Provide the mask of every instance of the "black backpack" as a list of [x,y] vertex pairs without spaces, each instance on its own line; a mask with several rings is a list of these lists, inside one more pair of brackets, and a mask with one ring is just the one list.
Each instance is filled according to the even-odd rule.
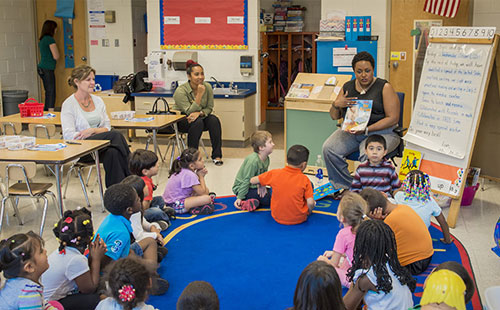
[[148,72],[144,70],[144,71],[137,72],[127,85],[127,89],[125,91],[125,95],[123,101],[125,103],[126,103],[130,100],[131,94],[131,93],[145,91],[150,91],[153,87],[152,83],[146,82],[145,83],[144,78],[148,77]]

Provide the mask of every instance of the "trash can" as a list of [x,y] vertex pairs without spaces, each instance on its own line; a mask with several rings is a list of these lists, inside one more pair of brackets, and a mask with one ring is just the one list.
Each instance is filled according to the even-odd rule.
[[3,115],[5,116],[13,114],[19,113],[19,109],[18,104],[23,103],[28,97],[28,91],[26,90],[4,90],[3,92],[2,90],[3,111]]

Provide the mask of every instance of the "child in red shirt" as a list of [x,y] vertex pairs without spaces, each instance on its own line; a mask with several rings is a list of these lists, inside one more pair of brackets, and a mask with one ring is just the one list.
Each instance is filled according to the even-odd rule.
[[287,157],[288,166],[282,169],[274,169],[249,179],[251,184],[259,184],[264,186],[268,185],[272,187],[273,193],[271,200],[271,215],[278,223],[286,225],[293,225],[305,222],[315,206],[315,202],[313,196],[313,190],[312,185],[308,177],[303,174],[304,169],[306,168],[309,155],[309,150],[305,147],[301,145],[294,145],[288,150]]

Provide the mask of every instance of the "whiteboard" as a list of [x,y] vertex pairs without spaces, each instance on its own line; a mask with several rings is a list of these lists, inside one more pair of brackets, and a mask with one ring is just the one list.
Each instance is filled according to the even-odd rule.
[[415,105],[408,131],[404,138],[408,142],[432,151],[434,160],[444,163],[450,163],[450,156],[456,160],[451,160],[456,166],[465,168],[468,163],[482,99],[485,87],[492,45],[471,44],[431,43],[427,48]]

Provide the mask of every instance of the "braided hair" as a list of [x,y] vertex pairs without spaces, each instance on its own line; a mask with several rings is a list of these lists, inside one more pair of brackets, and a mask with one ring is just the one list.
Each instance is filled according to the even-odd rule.
[[183,151],[180,156],[175,159],[169,172],[169,177],[175,174],[178,174],[183,168],[188,170],[190,162],[191,163],[193,163],[198,160],[199,155],[199,151],[193,148],[188,148]]
[[407,174],[406,178],[403,183],[402,187],[404,191],[404,200],[407,201],[413,199],[415,199],[420,202],[425,203],[430,200],[430,180],[428,174],[425,173],[419,170],[412,170]]
[[91,212],[85,208],[78,208],[80,209],[66,211],[61,219],[54,225],[53,232],[60,244],[59,249],[60,252],[64,252],[66,246],[74,247],[82,253],[86,250],[93,236],[93,226],[91,216]]
[[5,278],[9,279],[18,277],[23,275],[23,268],[27,261],[33,258],[37,251],[43,251],[44,241],[40,236],[30,230],[28,233],[24,233],[16,234],[6,239],[0,240],[0,271],[2,271]]
[[111,265],[105,281],[109,284],[110,295],[121,305],[122,305],[124,310],[130,310],[137,306],[140,303],[146,300],[151,277],[152,273],[138,258],[127,257],[118,260]]
[[[377,279],[377,290],[389,293],[393,288],[392,281],[387,268],[390,268],[402,285],[407,285],[413,293],[416,286],[416,282],[407,269],[401,266],[398,259],[394,234],[389,226],[380,220],[368,220],[362,222],[357,230],[354,248],[352,267],[348,271],[347,276],[349,281],[352,282],[356,271],[360,269],[368,269],[372,267]],[[362,274],[367,274],[367,270]]]

